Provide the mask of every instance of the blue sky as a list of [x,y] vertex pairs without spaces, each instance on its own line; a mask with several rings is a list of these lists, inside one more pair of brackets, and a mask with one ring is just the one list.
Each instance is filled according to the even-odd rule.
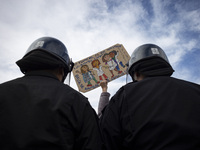
[[[43,36],[51,36],[60,39],[66,46],[74,62],[78,61],[118,43],[123,45],[131,56],[134,49],[139,46],[146,43],[153,43],[159,45],[166,53],[175,71],[173,77],[179,78],[200,84],[200,58],[200,0],[123,0],[33,0],[0,0],[0,51],[0,83],[19,77],[23,76],[15,62],[21,58],[31,43],[36,39]],[[97,110],[98,99],[102,89],[98,88],[87,93],[83,93],[89,100],[92,106]],[[113,95],[120,87],[126,83],[126,77],[124,76],[109,83],[109,92]],[[72,75],[71,87],[78,90]]]

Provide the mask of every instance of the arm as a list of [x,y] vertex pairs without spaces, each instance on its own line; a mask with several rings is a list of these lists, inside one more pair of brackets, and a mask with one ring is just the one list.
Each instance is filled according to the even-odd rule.
[[98,108],[98,116],[100,117],[102,113],[102,111],[109,102],[110,93],[107,92],[108,87],[107,84],[108,84],[107,80],[105,80],[101,82],[100,85],[102,89],[102,92],[100,96]]

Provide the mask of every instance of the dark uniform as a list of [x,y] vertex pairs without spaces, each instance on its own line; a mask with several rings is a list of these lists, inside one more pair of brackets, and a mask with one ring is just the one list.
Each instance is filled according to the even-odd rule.
[[138,82],[128,84],[121,88],[112,98],[109,104],[104,111],[100,122],[107,147],[110,150],[200,150],[200,85],[177,79],[170,77],[150,77]]
[[51,74],[39,71],[35,71],[26,74],[24,77],[20,78],[1,84],[0,85],[0,150],[40,150],[87,150],[100,150],[102,145],[97,119],[97,115],[90,105],[87,98],[67,85],[64,84]]

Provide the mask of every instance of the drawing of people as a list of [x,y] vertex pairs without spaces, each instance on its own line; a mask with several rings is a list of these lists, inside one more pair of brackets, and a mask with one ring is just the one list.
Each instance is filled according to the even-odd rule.
[[[115,77],[114,76],[113,71],[116,67],[117,65],[117,63],[115,63],[115,61],[110,57],[108,53],[105,53],[102,57],[102,61],[106,63],[105,64],[109,66],[109,69],[112,75],[111,78]],[[115,71],[117,71],[116,69]]]
[[102,75],[105,79],[109,79],[108,78],[105,74],[102,69],[102,65],[101,67],[100,62],[98,59],[96,59],[91,62],[93,69],[93,70],[97,71],[97,75],[99,76],[100,81],[102,81],[103,80]]
[[117,67],[116,67],[118,71],[119,69],[119,64],[124,68],[125,67],[123,63],[120,61],[119,61],[117,57],[118,57],[119,53],[116,51],[114,50],[109,53],[109,54],[112,59],[117,63]]
[[81,71],[81,73],[78,71],[75,72],[78,73],[82,74],[84,82],[89,84],[87,84],[88,88],[89,86],[93,86],[92,85],[90,81],[92,80],[96,81],[94,82],[98,84],[99,82],[100,84],[100,82],[96,80],[96,79],[93,75],[88,66],[89,65],[82,65],[80,69]]

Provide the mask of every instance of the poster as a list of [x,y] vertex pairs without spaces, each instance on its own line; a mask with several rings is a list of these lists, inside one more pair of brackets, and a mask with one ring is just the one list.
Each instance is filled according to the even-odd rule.
[[83,92],[87,92],[96,88],[100,86],[100,82],[105,79],[109,82],[122,76],[126,74],[126,68],[127,70],[126,64],[130,58],[130,57],[126,50],[125,49],[122,44],[116,44],[91,56],[79,61],[74,63],[73,74],[75,80],[78,87],[79,91]]

